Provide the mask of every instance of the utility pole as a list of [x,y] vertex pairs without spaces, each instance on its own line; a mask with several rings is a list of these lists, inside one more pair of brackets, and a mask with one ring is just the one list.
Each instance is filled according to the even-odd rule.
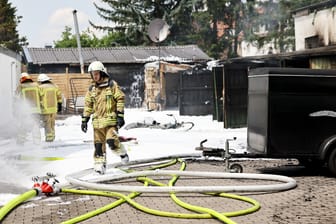
[[75,27],[77,43],[79,58],[80,64],[81,74],[84,74],[84,65],[81,49],[80,37],[77,18],[76,12],[77,14],[77,10],[73,10],[74,25]]

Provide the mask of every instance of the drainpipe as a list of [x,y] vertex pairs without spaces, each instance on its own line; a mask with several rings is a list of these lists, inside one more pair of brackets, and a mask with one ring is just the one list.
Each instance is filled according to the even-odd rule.
[[74,25],[75,27],[77,43],[79,58],[80,64],[81,74],[84,74],[84,65],[81,49],[80,37],[79,32],[77,17],[76,12],[77,14],[77,10],[73,10]]
[[[16,75],[16,63],[17,62],[13,61],[11,63],[11,89],[10,87],[11,91],[11,99],[13,99],[14,94],[15,90],[15,86],[14,88],[15,84],[14,81],[16,81],[16,79],[14,80],[14,79],[13,76]],[[13,70],[13,65],[15,66]]]
[[317,10],[314,10],[313,20],[312,21],[312,25],[315,25],[315,21],[317,13]]

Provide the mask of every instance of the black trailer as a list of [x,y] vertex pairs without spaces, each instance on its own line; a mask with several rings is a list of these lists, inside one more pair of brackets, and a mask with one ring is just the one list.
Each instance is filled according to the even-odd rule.
[[[302,68],[259,68],[249,71],[248,82],[247,154],[220,154],[227,158],[231,157],[276,158],[297,158],[303,165],[317,168],[326,165],[332,174],[336,175],[336,70],[300,69]],[[200,148],[204,153],[209,155],[214,153]]]

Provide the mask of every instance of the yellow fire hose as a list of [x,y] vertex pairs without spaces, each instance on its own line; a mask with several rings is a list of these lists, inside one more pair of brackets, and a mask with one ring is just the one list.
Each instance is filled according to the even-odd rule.
[[[216,218],[224,223],[231,224],[236,224],[227,217],[239,216],[249,214],[256,211],[260,208],[260,204],[256,201],[252,199],[247,197],[230,194],[221,193],[219,194],[211,194],[216,195],[244,201],[249,203],[253,205],[253,207],[244,210],[232,212],[224,213],[220,213],[212,209],[202,207],[189,204],[182,201],[173,193],[170,194],[172,198],[176,204],[182,207],[198,213],[177,213],[157,210],[146,207],[136,202],[132,199],[140,195],[140,193],[133,192],[127,196],[123,194],[115,192],[89,191],[89,190],[62,189],[62,192],[68,193],[83,194],[106,196],[111,197],[116,197],[120,199],[99,209],[85,214],[62,223],[63,224],[70,224],[80,222],[113,208],[125,202],[129,203],[132,206],[139,210],[150,214],[159,216],[175,218],[192,219],[203,219]],[[137,180],[139,181],[143,181],[145,186],[148,186],[149,183],[158,186],[164,186],[166,185],[146,177],[138,177]],[[175,175],[169,182],[169,186],[173,186],[176,182],[179,177]],[[180,170],[185,170],[186,165],[184,161],[179,160],[182,164]],[[160,167],[161,168],[169,165],[167,164]],[[158,169],[159,167],[151,168],[152,169]]]
[[[66,193],[80,194],[113,197],[119,198],[118,200],[96,210],[61,223],[65,224],[76,223],[86,220],[116,207],[125,202],[129,203],[132,206],[144,212],[158,216],[189,219],[204,219],[215,218],[224,223],[230,224],[234,224],[236,223],[227,217],[239,216],[249,214],[256,211],[260,208],[260,204],[256,201],[248,197],[225,193],[209,194],[212,195],[230,198],[243,201],[252,204],[253,206],[247,209],[232,212],[220,213],[212,209],[193,205],[182,201],[177,197],[175,193],[169,193],[173,201],[180,206],[196,213],[177,213],[157,210],[146,207],[136,202],[132,199],[140,195],[142,193],[133,192],[127,195],[115,192],[98,191],[88,190],[66,189],[61,189],[61,192]],[[0,221],[14,208],[21,203],[37,195],[37,190],[33,189],[17,197],[4,206],[0,210]],[[159,182],[147,177],[138,177],[137,180],[143,182],[145,187],[149,185],[149,184],[159,186],[173,186],[180,177],[174,174],[172,178],[167,185]],[[149,169],[157,169],[169,166],[181,161],[180,170],[185,170],[186,165],[185,161],[175,159],[168,163],[152,167]]]
[[25,201],[26,201],[36,196],[39,193],[34,189],[32,190],[30,190],[16,197],[9,202],[0,209],[0,223],[6,215],[17,206]]

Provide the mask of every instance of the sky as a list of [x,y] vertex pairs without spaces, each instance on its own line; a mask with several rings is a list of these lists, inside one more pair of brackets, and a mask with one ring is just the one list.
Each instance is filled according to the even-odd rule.
[[90,27],[94,33],[99,37],[105,33],[93,29],[89,24],[89,20],[98,25],[107,25],[108,23],[98,16],[96,9],[93,4],[95,1],[99,6],[103,6],[103,3],[99,0],[25,0],[8,0],[8,2],[12,4],[12,7],[16,7],[17,11],[16,16],[23,16],[18,26],[18,31],[20,36],[26,36],[29,43],[29,47],[45,47],[45,45],[53,45],[54,41],[60,40],[62,32],[65,30],[65,26],[71,26],[73,34],[75,34],[73,10],[77,10],[77,17],[79,29],[80,32],[85,31]]
[[[80,115],[72,115],[64,119],[56,119],[56,138],[54,142],[48,143],[42,141],[40,145],[34,145],[30,139],[22,146],[16,144],[15,138],[14,121],[6,117],[7,122],[0,121],[0,167],[2,167],[0,174],[0,206],[4,205],[17,196],[24,193],[33,187],[32,177],[37,176],[43,176],[48,172],[54,173],[62,186],[67,184],[65,177],[75,172],[92,168],[93,164],[93,133],[91,121],[89,124],[87,133],[83,133],[80,128],[81,123],[81,119]],[[125,109],[125,119],[126,125],[135,122],[140,122],[146,120],[153,119],[162,124],[173,122],[173,118],[166,114],[174,114],[178,121],[192,121],[195,125],[191,130],[187,131],[172,129],[165,130],[144,128],[132,129],[127,130],[123,127],[119,131],[120,136],[136,138],[136,141],[123,143],[131,160],[136,160],[183,154],[201,154],[201,151],[196,150],[202,140],[207,139],[208,141],[203,145],[216,148],[224,148],[226,139],[238,138],[230,143],[230,148],[236,149],[236,153],[245,152],[246,150],[247,128],[231,129],[223,129],[223,122],[212,121],[212,115],[198,116],[180,116],[178,110],[164,111],[155,111],[149,112],[144,109]],[[108,150],[107,153],[107,164],[120,162],[120,158]],[[61,160],[49,161],[42,160],[47,157],[56,157]],[[42,137],[43,140],[43,129],[41,129]]]

